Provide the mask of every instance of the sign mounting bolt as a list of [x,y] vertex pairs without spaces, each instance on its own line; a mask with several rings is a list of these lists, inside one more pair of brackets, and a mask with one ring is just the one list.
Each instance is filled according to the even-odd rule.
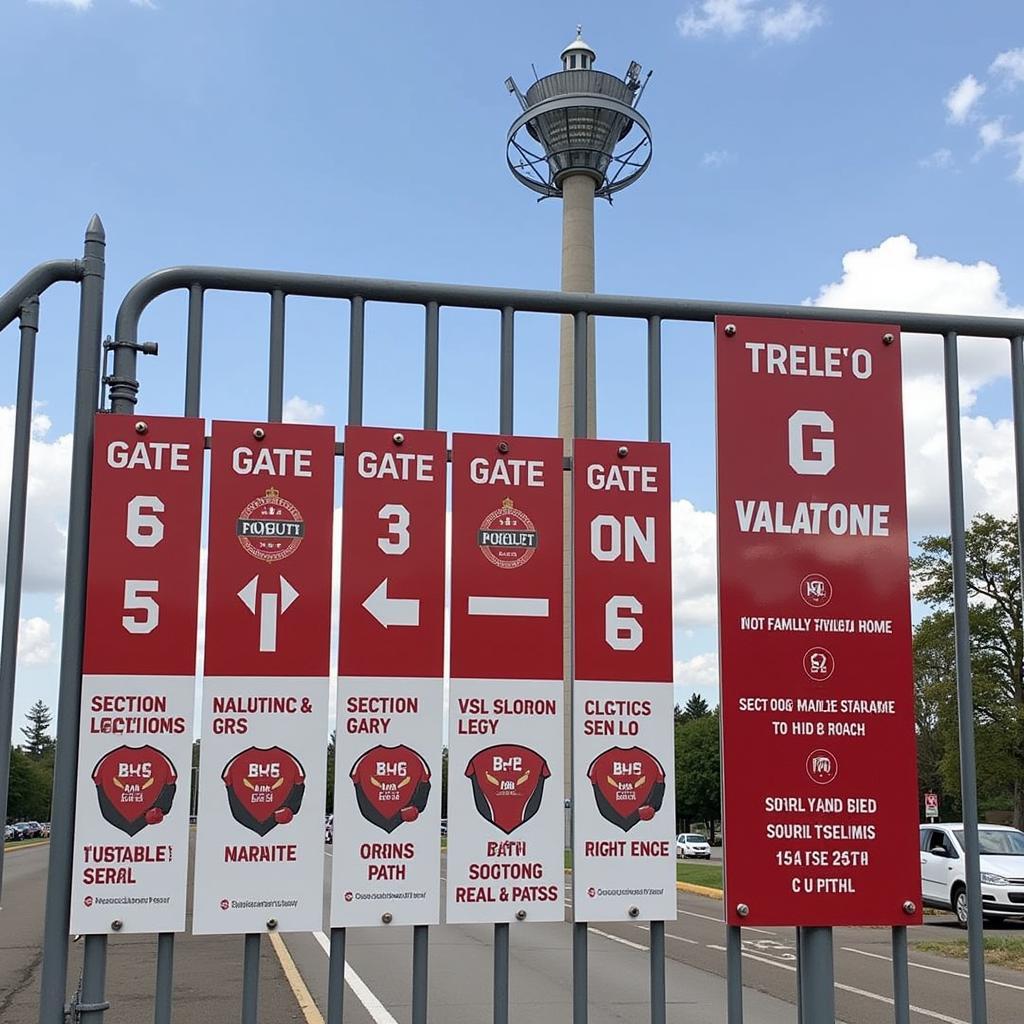
[[736,905],[736,911],[737,915],[741,917],[745,917],[749,915],[749,907],[746,903],[741,903]]
[[265,437],[265,430],[260,427],[255,427],[252,432],[252,436],[257,440],[263,440]]
[[143,435],[148,432],[148,424],[144,421],[136,421],[135,430],[137,434]]
[[915,902],[908,900],[903,903],[902,908],[906,914],[911,915],[915,913],[917,908]]
[[384,924],[389,924],[393,921],[393,916],[391,912],[386,912],[381,915],[381,919]]
[[882,339],[883,343],[887,346],[892,345],[895,339],[894,334],[889,332],[883,333]]
[[635,905],[629,907],[627,912],[629,917],[636,919],[639,915],[639,908]]
[[516,912],[515,916],[517,921],[521,921],[525,920],[527,916],[527,911],[521,909]]
[[123,922],[118,919],[111,921],[111,929],[116,932],[121,930],[123,927]]
[[278,922],[276,918],[272,918],[267,920],[266,925],[267,929],[271,931],[275,930],[278,926]]
[[619,458],[624,458],[628,455],[629,451],[628,447],[624,445],[618,447],[617,454]]
[[500,441],[497,446],[497,449],[500,453],[505,454],[511,449],[508,443],[504,441]]
[[393,434],[392,440],[395,445],[402,445],[405,439],[403,434],[401,432],[397,432]]
[[732,337],[736,334],[737,330],[735,324],[730,323],[725,326],[724,332],[727,337]]

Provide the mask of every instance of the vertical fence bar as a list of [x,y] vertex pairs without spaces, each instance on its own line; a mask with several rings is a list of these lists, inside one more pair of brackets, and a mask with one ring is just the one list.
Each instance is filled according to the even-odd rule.
[[906,926],[897,926],[892,928],[893,993],[894,1001],[894,1024],[910,1024],[909,977],[907,931]]
[[803,1004],[802,1018],[805,1024],[835,1024],[835,1002],[832,929],[825,927],[802,927],[800,932],[801,958],[802,965],[800,998]]
[[107,953],[107,935],[86,935],[84,943],[82,985],[80,996],[80,1024],[102,1024],[104,1013],[108,1005],[104,997]]
[[63,1024],[67,980],[68,946],[80,713],[82,661],[94,419],[99,395],[104,270],[105,231],[98,216],[93,217],[86,230],[80,304],[65,585],[56,734],[59,738],[56,746],[51,820],[60,824],[52,833],[49,847],[39,1017],[40,1024]]
[[241,1018],[242,1024],[257,1024],[259,1017],[259,992],[261,941],[261,933],[251,933],[244,935],[243,983],[242,1011]]
[[493,1024],[508,1024],[509,1016],[509,968],[510,946],[510,925],[506,923],[499,923],[494,925],[493,964]]
[[[962,812],[964,833],[968,935],[969,981],[972,1024],[987,1024],[980,875],[977,790],[970,639],[968,585],[966,568],[965,523],[958,368],[958,336],[951,331],[944,336],[944,370],[952,564]],[[1015,418],[1015,430],[1020,428]]]
[[429,301],[426,306],[425,330],[424,371],[424,406],[423,421],[425,429],[436,429],[438,421],[439,344],[439,309],[437,301]]
[[326,1024],[342,1024],[344,1002],[346,935],[346,928],[332,928],[330,932],[330,946],[328,984],[328,999]]
[[514,310],[510,307],[504,307],[501,312],[500,373],[499,402],[499,433],[508,435],[514,432]]
[[650,1014],[651,1024],[665,1024],[666,1018],[665,944],[665,921],[650,921]]
[[427,1024],[429,931],[428,926],[424,925],[418,925],[413,927],[413,970],[412,993],[412,1024]]
[[742,961],[742,943],[741,928],[737,926],[727,926],[726,931],[727,981],[727,1024],[743,1024]]
[[[30,448],[36,336],[39,322],[39,298],[32,298],[22,304],[20,312],[20,344],[14,427],[12,467],[5,574],[3,617],[0,629],[0,756],[0,808],[5,823],[8,803],[11,741],[13,726],[13,710],[23,571],[29,453]],[[0,843],[0,895],[3,890],[4,852]]]
[[170,1024],[172,1015],[173,967],[175,937],[173,933],[159,933],[157,943],[157,962],[156,985],[154,1005],[154,1024]]
[[361,297],[356,296],[351,299],[350,314],[348,391],[348,413],[347,422],[351,425],[362,425],[363,419],[365,303]]
[[269,355],[268,384],[268,420],[279,423],[282,418],[283,406],[284,374],[285,294],[279,290],[274,290],[272,294]]
[[204,302],[204,290],[200,284],[192,284],[189,289],[186,353],[186,370],[184,416],[198,416],[200,405]]
[[801,927],[796,927],[795,932],[796,975],[797,1009],[797,1024],[803,1024],[802,974]]
[[661,317],[653,316],[648,319],[648,344],[647,389],[648,437],[649,441],[660,441],[662,437],[662,356],[661,333]]

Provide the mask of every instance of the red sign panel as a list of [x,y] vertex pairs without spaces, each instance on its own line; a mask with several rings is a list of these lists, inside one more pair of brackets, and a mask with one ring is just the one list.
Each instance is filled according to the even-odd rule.
[[212,446],[205,668],[206,676],[327,676],[330,615],[330,547],[332,530],[334,437],[332,428],[303,425],[214,422]]
[[168,417],[146,417],[146,433],[137,432],[135,418],[99,414],[96,419],[93,465],[93,491],[83,670],[86,674],[137,674],[194,675],[195,663],[204,431],[203,420]]
[[349,426],[345,434],[344,510],[339,675],[349,676],[443,677],[446,466],[445,434],[435,431],[404,431],[398,435],[391,429]]
[[558,438],[500,437],[485,435],[454,434],[453,439],[451,675],[458,678],[557,679],[562,676],[562,443]]
[[574,448],[575,484],[575,676],[579,679],[657,682],[673,680],[669,448],[667,444],[577,439]]
[[717,322],[718,520],[727,914],[733,925],[901,925],[921,921],[916,767],[899,331],[893,326],[730,318],[730,326]]

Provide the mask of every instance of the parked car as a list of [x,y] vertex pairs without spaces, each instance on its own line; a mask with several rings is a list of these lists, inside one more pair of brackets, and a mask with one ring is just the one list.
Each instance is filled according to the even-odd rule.
[[331,814],[326,816],[325,825],[325,835],[324,840],[326,844],[333,844],[333,814]]
[[45,822],[41,824],[42,836],[48,838],[51,833],[51,822]]
[[[985,920],[999,920],[1007,917],[1024,916],[1024,832],[1007,826],[979,825],[982,912]],[[953,911],[961,927],[966,927],[968,915],[965,872],[966,860],[963,823],[937,823],[920,826],[922,897],[923,905]]]
[[18,822],[13,826],[16,831],[14,838],[17,840],[23,840],[35,837],[36,833],[31,822]]
[[4,842],[14,841],[21,838],[15,825],[11,824],[9,825],[5,825],[4,830]]
[[442,818],[440,822],[440,833],[442,837],[447,837],[447,818]]
[[677,851],[677,858],[689,858],[710,859],[711,853],[710,846],[706,838],[702,835],[694,833],[686,833],[677,835],[676,847]]

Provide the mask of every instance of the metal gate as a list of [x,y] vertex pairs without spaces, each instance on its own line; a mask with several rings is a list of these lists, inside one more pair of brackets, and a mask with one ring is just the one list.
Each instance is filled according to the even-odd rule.
[[[104,385],[111,414],[132,415],[139,397],[139,353],[157,355],[156,344],[138,342],[139,318],[154,299],[173,290],[188,292],[183,413],[200,416],[204,295],[209,291],[256,293],[270,296],[267,418],[280,422],[283,410],[287,298],[292,296],[340,299],[349,301],[349,372],[347,424],[363,423],[365,305],[384,302],[422,307],[424,315],[423,427],[437,428],[441,310],[447,306],[499,312],[498,424],[501,433],[514,433],[516,313],[537,313],[573,318],[575,436],[587,434],[587,331],[591,316],[622,318],[646,323],[647,438],[662,440],[662,325],[665,321],[712,322],[716,315],[895,323],[906,332],[939,336],[943,351],[962,794],[969,901],[970,1000],[972,1024],[986,1024],[976,784],[958,368],[959,336],[1007,339],[1012,378],[1018,524],[1024,520],[1024,321],[1015,319],[535,291],[196,266],[170,268],[147,275],[129,291],[120,305],[112,338],[101,341],[105,235],[98,216],[88,224],[83,259],[53,261],[36,266],[0,298],[0,330],[19,318],[21,339],[4,612],[0,648],[0,743],[10,746],[23,560],[34,363],[40,295],[58,280],[81,283],[67,559],[52,818],[62,824],[50,841],[39,1024],[60,1024],[63,1020],[103,1021],[107,935],[86,935],[83,974],[76,996],[67,1003],[68,946],[93,425]],[[799,1019],[810,1024],[835,1021],[831,928],[799,928],[797,970]],[[510,925],[494,925],[493,1020],[508,1024]],[[650,922],[650,1017],[653,1024],[666,1021],[664,922]],[[728,1024],[743,1024],[742,928],[726,927]],[[154,1021],[165,1024],[172,1020],[174,934],[159,934]],[[892,928],[894,1021],[908,1024],[910,1015],[906,927]],[[573,1024],[587,1022],[587,924],[572,925]],[[413,937],[412,1022],[427,1022],[428,926],[417,926]],[[345,929],[331,929],[327,1021],[341,1024],[344,992]],[[241,1015],[244,1024],[257,1022],[260,934],[245,935]],[[0,800],[6,808],[8,768],[5,756],[0,767]],[[112,373],[100,379],[101,358],[105,351],[113,351]]]

